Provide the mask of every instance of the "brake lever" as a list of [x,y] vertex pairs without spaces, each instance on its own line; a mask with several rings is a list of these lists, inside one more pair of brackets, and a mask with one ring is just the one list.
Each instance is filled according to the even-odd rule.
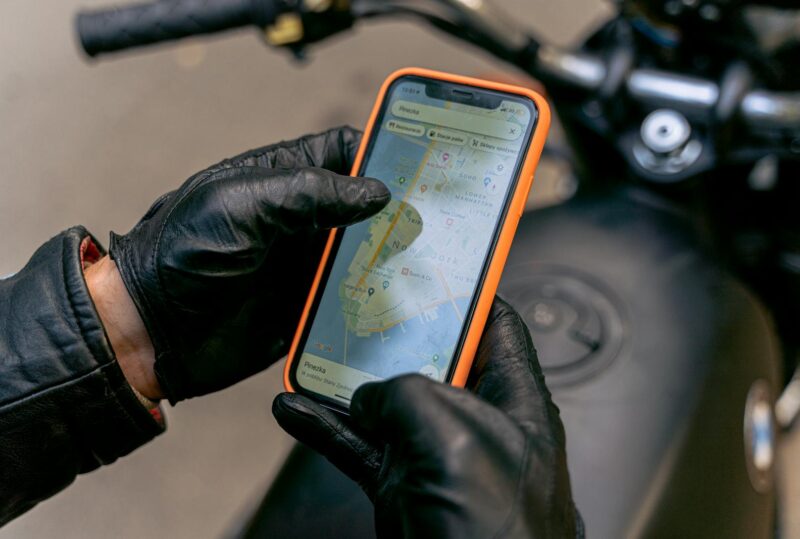
[[349,0],[300,0],[293,9],[278,16],[273,24],[266,27],[264,31],[264,40],[273,47],[288,49],[297,60],[304,60],[307,46],[349,29],[353,26],[356,17],[351,10]]
[[396,15],[406,15],[421,19],[439,29],[461,40],[466,41],[495,55],[504,60],[519,64],[518,60],[521,53],[528,53],[538,47],[538,43],[531,37],[530,33],[489,0],[353,0],[352,11],[356,18],[367,18]]
[[464,0],[301,0],[292,10],[281,15],[265,31],[266,42],[273,46],[290,49],[298,60],[304,58],[307,45],[320,41],[352,27],[356,20],[393,16],[408,16],[421,19],[437,28],[462,40],[470,42],[504,60],[526,68],[529,59],[538,48],[538,43],[508,16],[488,1]]

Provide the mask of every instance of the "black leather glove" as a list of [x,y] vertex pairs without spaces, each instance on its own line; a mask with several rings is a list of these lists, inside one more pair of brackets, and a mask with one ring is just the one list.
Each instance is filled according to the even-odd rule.
[[380,181],[339,176],[348,173],[361,135],[355,130],[343,128],[247,152],[196,174],[175,191],[161,197],[134,228],[123,237],[112,233],[110,253],[151,337],[156,355],[155,371],[161,387],[171,402],[219,390],[263,369],[286,354],[327,235],[321,230],[348,225],[366,218],[385,207],[391,195]]
[[375,517],[378,537],[495,538],[560,538],[583,537],[583,526],[572,500],[566,457],[563,425],[545,383],[529,333],[520,316],[505,301],[496,300],[480,345],[469,386],[475,394],[413,375],[361,386],[353,395],[350,421],[305,397],[284,392],[273,402],[273,413],[284,430],[323,454],[335,465],[360,484],[375,505]]

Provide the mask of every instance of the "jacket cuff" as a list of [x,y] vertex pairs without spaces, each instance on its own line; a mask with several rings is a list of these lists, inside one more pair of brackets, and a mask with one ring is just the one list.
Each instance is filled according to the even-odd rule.
[[18,423],[40,423],[59,430],[71,440],[78,474],[112,462],[147,442],[165,430],[160,411],[155,416],[140,403],[119,366],[89,292],[83,273],[83,259],[91,249],[84,242],[87,238],[99,255],[103,254],[98,243],[84,227],[74,227],[53,238],[38,249],[24,269],[6,282],[4,315],[14,317],[16,324],[5,327],[4,343],[18,368],[4,370],[0,390],[0,430],[5,430]]
[[[90,295],[83,271],[107,253],[90,233],[81,227],[76,227],[67,231],[68,235],[74,231],[79,235],[83,235],[76,254],[69,248],[64,254],[66,266],[73,266],[72,257],[77,256],[82,279],[67,282],[67,286],[72,288],[69,295],[79,303],[87,299],[91,306],[91,312],[84,312],[84,319],[81,327],[92,328],[82,338],[99,340],[93,346],[102,352],[98,358],[99,368],[105,381],[103,385],[104,405],[98,413],[86,417],[89,428],[93,423],[98,422],[96,433],[101,436],[91,436],[95,441],[101,463],[106,464],[134,450],[165,430],[166,425],[161,407],[157,402],[153,402],[141,395],[130,385],[116,360],[113,350]],[[93,330],[98,326],[102,329],[102,333]]]
[[[84,272],[90,267],[101,259],[105,255],[105,251],[95,240],[91,235],[88,235],[81,240],[79,251],[79,257],[82,270]],[[159,425],[165,426],[165,421],[163,411],[158,401],[154,401],[141,394],[133,385],[129,383],[129,387],[139,402],[150,414]]]

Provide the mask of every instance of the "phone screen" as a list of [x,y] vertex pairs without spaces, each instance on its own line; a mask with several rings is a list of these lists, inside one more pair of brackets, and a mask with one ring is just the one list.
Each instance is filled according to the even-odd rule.
[[354,390],[362,384],[414,371],[443,382],[450,376],[480,291],[480,285],[515,186],[536,119],[536,105],[524,97],[406,75],[396,80],[387,92],[359,173],[382,180],[389,187],[393,198],[386,208],[370,219],[349,227],[339,234],[333,262],[328,264],[324,290],[313,307],[293,372],[296,386],[347,407]]

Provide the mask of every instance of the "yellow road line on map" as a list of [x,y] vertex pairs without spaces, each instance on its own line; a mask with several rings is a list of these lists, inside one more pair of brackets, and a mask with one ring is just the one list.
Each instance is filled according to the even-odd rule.
[[414,137],[410,137],[406,135],[402,135],[395,133],[395,136],[397,136],[402,139],[408,142],[419,146],[425,148],[427,148],[427,144],[421,142],[418,138]]
[[[416,172],[411,186],[406,193],[406,194],[398,208],[398,211],[388,229],[386,234],[380,243],[362,276],[360,277],[350,298],[353,299],[358,290],[363,284],[367,275],[374,265],[379,254],[397,222],[404,209],[407,204],[407,199],[413,191],[415,186],[421,175],[437,141],[432,140],[427,146],[425,154]],[[453,103],[447,102],[443,108],[450,109]]]
[[397,212],[389,226],[386,233],[379,244],[367,266],[355,286],[351,299],[358,293],[359,289],[363,284],[368,274],[374,265],[380,253],[408,203],[407,201],[414,189],[425,168],[427,161],[430,157],[435,141],[431,141],[416,172],[411,184],[399,206]]
[[457,306],[451,291],[444,278],[439,268],[435,267],[436,271],[440,281],[444,288],[452,306],[459,320],[463,322],[464,319]]

